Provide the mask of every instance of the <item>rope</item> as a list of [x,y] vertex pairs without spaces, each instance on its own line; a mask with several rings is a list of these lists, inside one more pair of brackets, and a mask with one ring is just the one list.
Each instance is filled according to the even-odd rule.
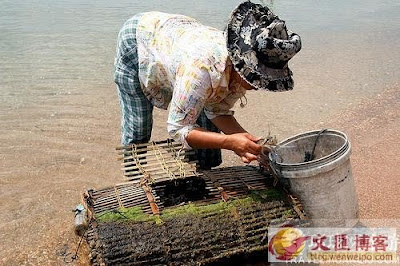
[[172,172],[168,166],[165,161],[165,158],[162,153],[158,146],[156,145],[154,141],[152,142],[152,146],[154,153],[154,154],[159,162],[163,170],[167,173],[171,180],[177,179],[174,173]]
[[114,189],[117,200],[120,208],[124,208],[122,201],[120,197],[119,192],[116,186],[114,186]]
[[[89,227],[93,220],[93,216],[91,215],[89,220],[88,223],[87,227],[84,232],[80,238],[78,245],[74,253],[66,252],[63,254],[59,254],[62,255],[65,257],[63,259],[65,263],[69,264],[73,262],[78,259],[78,253],[81,246],[83,240],[87,235],[87,234]],[[107,211],[97,217],[99,218],[104,215],[111,212],[120,214],[125,219],[129,219],[123,213],[123,212],[116,210],[109,210],[111,211]]]
[[177,153],[176,151],[172,145],[172,143],[169,138],[167,141],[168,145],[168,146],[170,150],[174,155],[175,162],[176,162],[179,168],[179,172],[180,178],[186,177],[186,173],[184,169],[184,165],[182,161],[179,157],[182,150],[182,147]]
[[[86,236],[89,226],[93,219],[92,215],[89,220],[87,228],[86,227],[85,231],[80,238],[80,240],[74,254],[70,253],[65,253],[63,258],[64,262],[68,264],[73,262],[78,258],[78,254],[83,238]],[[73,256],[69,257],[71,255]]]
[[147,182],[153,183],[154,181],[151,177],[149,173],[145,170],[143,166],[141,165],[140,160],[138,156],[137,150],[137,146],[136,144],[132,144],[131,149],[132,147],[132,155],[135,161],[135,163],[140,172],[142,173],[144,177],[140,182],[141,184],[144,183],[149,183]]

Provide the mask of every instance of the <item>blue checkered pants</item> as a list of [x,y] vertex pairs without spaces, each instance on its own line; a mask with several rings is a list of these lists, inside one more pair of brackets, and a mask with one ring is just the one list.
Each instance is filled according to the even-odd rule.
[[[114,60],[115,69],[114,80],[117,86],[117,90],[121,109],[121,144],[126,145],[134,143],[144,143],[150,141],[153,122],[153,106],[143,93],[138,76],[138,60],[136,42],[136,28],[138,20],[142,15],[138,14],[126,21],[119,33],[115,61]],[[189,159],[197,159],[199,167],[206,169],[220,165],[222,162],[221,150],[217,149],[197,149],[195,157]],[[198,126],[213,132],[220,132],[208,118],[203,111],[197,121]]]

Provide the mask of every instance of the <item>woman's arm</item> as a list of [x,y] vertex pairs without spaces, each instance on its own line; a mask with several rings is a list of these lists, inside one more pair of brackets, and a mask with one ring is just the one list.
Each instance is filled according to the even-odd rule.
[[228,135],[236,133],[247,133],[247,132],[237,121],[233,115],[221,115],[211,119],[211,120],[214,125],[223,132]]
[[[211,88],[211,82],[210,75],[207,70],[196,65],[183,65],[179,71],[177,77],[173,95],[170,106],[168,121],[168,132],[172,137],[181,141],[184,147],[201,148],[205,148],[228,149],[233,151],[242,158],[242,161],[246,163],[256,159],[262,148],[254,142],[259,140],[245,131],[231,115],[222,114],[220,109],[218,113],[212,120],[216,119],[216,126],[226,133],[226,135],[207,131],[198,127],[195,123],[200,113],[204,106],[204,102],[207,96],[207,88]],[[193,75],[194,69],[199,70]],[[228,111],[230,106],[226,108]]]
[[261,152],[261,146],[255,143],[259,138],[253,136],[247,133],[236,133],[229,135],[225,135],[217,133],[207,131],[201,128],[196,128],[191,130],[187,136],[186,140],[191,147],[196,148],[207,148],[228,149],[233,151],[241,158],[244,163],[249,163],[252,161],[257,159],[257,155]]

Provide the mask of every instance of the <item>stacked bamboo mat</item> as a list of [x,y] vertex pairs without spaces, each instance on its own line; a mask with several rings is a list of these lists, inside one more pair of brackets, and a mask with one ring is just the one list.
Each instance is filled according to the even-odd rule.
[[242,260],[248,262],[255,258],[267,262],[267,238],[268,228],[272,223],[277,224],[290,220],[301,220],[305,219],[301,204],[284,190],[273,186],[273,178],[256,167],[242,166],[215,169],[201,172],[195,170],[195,162],[185,159],[188,154],[180,150],[180,144],[168,140],[118,148],[124,174],[128,181],[114,186],[96,190],[92,189],[85,192],[83,200],[91,218],[87,238],[90,249],[90,260],[93,265],[198,265],[229,264]]

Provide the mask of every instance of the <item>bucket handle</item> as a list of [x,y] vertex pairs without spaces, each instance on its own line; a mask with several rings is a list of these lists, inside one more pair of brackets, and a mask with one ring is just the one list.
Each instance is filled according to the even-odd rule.
[[320,137],[324,132],[328,130],[328,129],[325,128],[325,129],[320,130],[317,135],[316,139],[314,143],[313,148],[311,153],[307,152],[305,152],[305,157],[304,162],[308,162],[314,160],[314,155],[316,147],[317,144]]

